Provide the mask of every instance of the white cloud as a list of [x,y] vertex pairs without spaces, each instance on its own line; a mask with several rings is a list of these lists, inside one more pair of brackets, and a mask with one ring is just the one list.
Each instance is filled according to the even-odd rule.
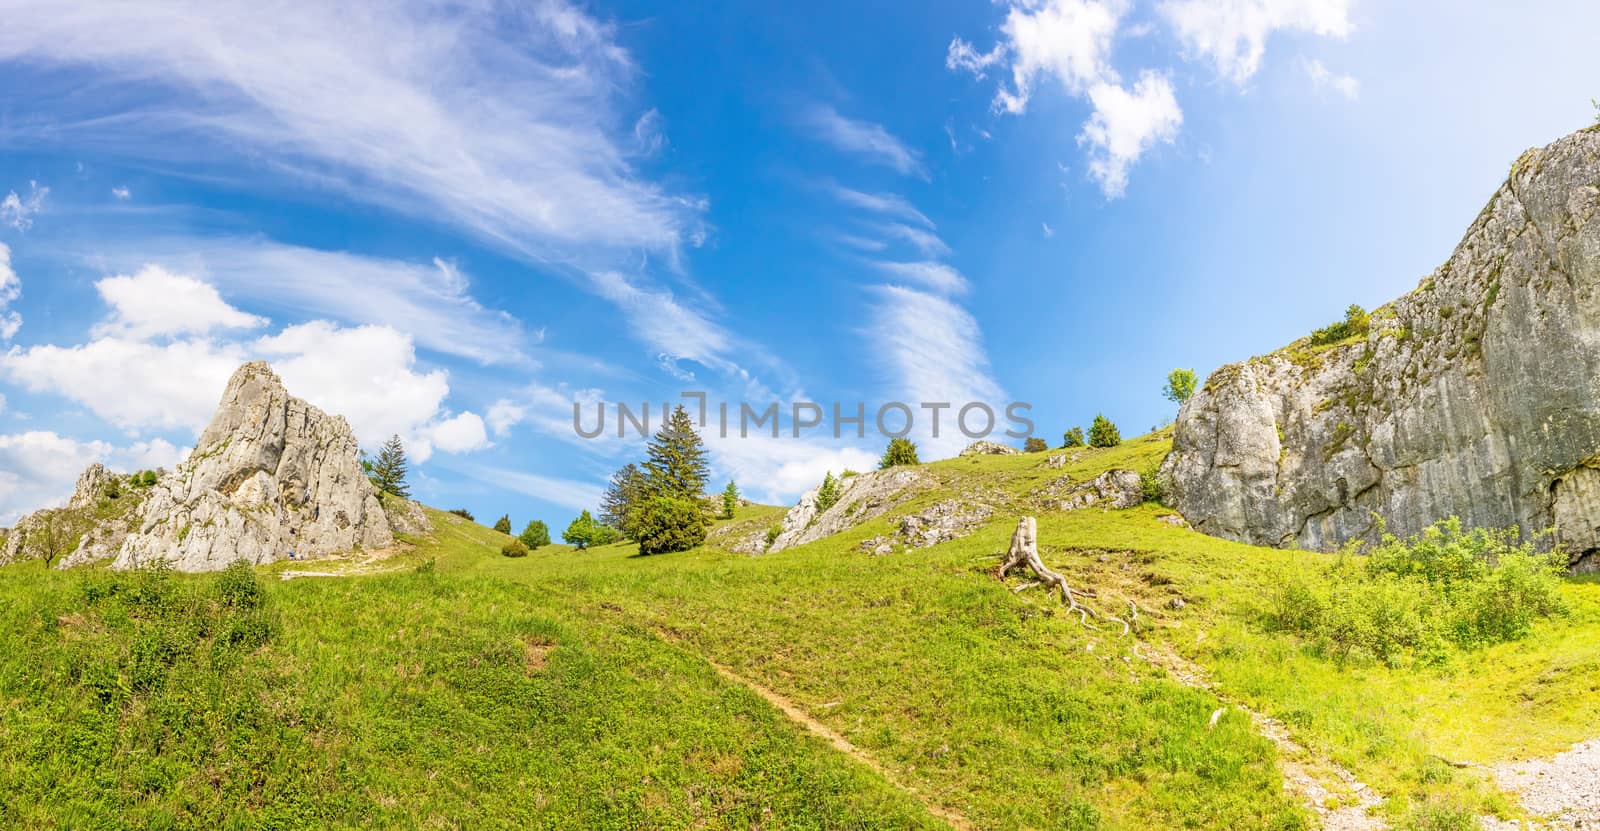
[[426,432],[428,438],[437,450],[449,453],[467,453],[491,447],[483,418],[471,412],[465,412],[458,415],[440,420],[429,427]]
[[1164,76],[1146,70],[1130,91],[1116,84],[1103,83],[1091,88],[1089,95],[1095,110],[1079,137],[1079,142],[1090,147],[1090,173],[1108,197],[1119,197],[1126,191],[1129,167],[1158,142],[1172,143],[1182,123],[1182,113],[1178,106],[1170,81]]
[[102,299],[112,308],[112,316],[94,329],[97,335],[119,335],[139,340],[162,336],[205,335],[216,329],[250,329],[267,325],[265,319],[241,311],[226,303],[214,287],[192,277],[173,273],[158,265],[146,265],[132,276],[122,275],[102,279],[95,284]]
[[1053,79],[1069,96],[1087,98],[1093,109],[1077,140],[1090,149],[1089,172],[1109,198],[1124,194],[1129,168],[1156,143],[1172,141],[1183,119],[1170,82],[1165,76],[1145,70],[1131,89],[1125,87],[1111,62],[1111,51],[1128,4],[1122,0],[1011,0],[998,43],[989,53],[982,53],[958,38],[950,44],[946,65],[953,70],[967,70],[982,78],[987,67],[1009,64],[1012,84],[999,86],[994,102],[995,111],[1021,116],[1042,82]]
[[[0,29],[0,60],[53,68],[72,67],[94,74],[99,94],[45,102],[11,137],[57,147],[76,141],[92,142],[103,151],[195,161],[222,160],[229,147],[352,197],[454,224],[525,256],[597,267],[631,259],[638,250],[673,253],[699,223],[703,206],[641,179],[633,165],[631,115],[625,111],[636,70],[627,52],[615,43],[613,27],[588,16],[566,0],[446,3],[406,0],[291,5],[232,0],[193,4],[89,4],[65,14],[57,0],[16,0],[7,4],[5,26]],[[138,96],[116,94],[121,83]]]
[[1048,239],[1054,237],[1055,233],[1054,229],[1045,222],[1041,222],[1041,227],[1044,238]]
[[41,187],[34,181],[30,181],[28,195],[24,197],[19,195],[15,190],[10,191],[4,199],[0,201],[0,221],[19,231],[26,231],[33,226],[33,218],[42,208],[44,199],[49,193],[49,187]]
[[669,291],[639,286],[618,272],[601,272],[593,275],[599,294],[617,305],[642,341],[657,351],[664,368],[675,369],[679,360],[691,360],[708,367],[737,372],[737,368],[727,357],[733,346],[732,336],[701,312],[682,303]]
[[101,441],[82,442],[45,431],[31,431],[18,434],[0,435],[0,526],[10,526],[22,515],[42,508],[65,504],[79,475],[91,464],[105,460],[114,450],[113,446]]
[[504,312],[487,309],[471,296],[471,281],[455,264],[439,259],[422,263],[299,247],[258,239],[230,238],[175,238],[148,240],[108,256],[119,265],[156,261],[172,264],[203,277],[237,299],[248,301],[256,308],[296,316],[321,316],[357,324],[387,325],[410,334],[423,348],[488,364],[514,363],[528,360],[526,348],[542,341],[542,332],[527,332],[519,321]]
[[[943,297],[901,286],[879,286],[876,290],[879,296],[872,327],[866,332],[890,377],[894,392],[915,408],[922,402],[949,402],[958,407],[970,402],[987,402],[996,409],[997,422],[1003,420],[1003,390],[990,374],[990,368],[980,329],[975,319],[965,310]],[[926,411],[918,412],[918,433],[923,435],[930,452],[926,459],[952,454],[967,442],[955,427],[953,412],[944,411],[938,440],[921,431],[930,426]]]
[[291,393],[328,412],[346,417],[363,446],[374,447],[392,435],[402,435],[411,458],[420,463],[431,457],[434,445],[433,429],[449,391],[447,372],[440,370],[420,372],[415,367],[415,349],[409,336],[382,325],[344,328],[323,320],[285,328],[281,333],[259,339],[251,347],[252,354],[268,359]]
[[949,246],[937,235],[925,230],[900,223],[887,223],[878,227],[886,235],[908,243],[925,257],[941,257],[951,253]]
[[21,282],[12,267],[10,247],[0,242],[0,342],[6,342],[13,338],[22,325],[22,319],[19,313],[9,308],[11,304],[17,301],[21,295]]
[[832,183],[827,190],[839,201],[856,208],[887,216],[896,217],[914,222],[928,228],[934,228],[933,222],[904,198],[894,194],[871,193],[853,189]]
[[500,399],[493,403],[487,413],[487,421],[490,431],[497,437],[505,437],[513,427],[521,423],[527,418],[528,412],[526,407],[507,399]]
[[1072,95],[1081,95],[1093,84],[1116,79],[1110,64],[1110,53],[1125,3],[1118,0],[1013,0],[1001,29],[1002,39],[989,53],[980,53],[959,38],[952,40],[947,55],[947,68],[969,70],[982,79],[987,68],[1009,61],[1012,75],[1012,88],[1001,87],[996,93],[994,108],[1012,114],[1023,114],[1036,87],[1042,79],[1053,77]]
[[0,372],[33,392],[54,392],[77,402],[99,417],[124,430],[148,428],[200,431],[208,422],[233,371],[247,359],[247,353],[237,345],[213,343],[207,340],[180,340],[160,345],[115,337],[108,337],[71,347],[48,345],[13,349],[0,358]]
[[125,186],[119,186],[111,189],[111,193],[114,198],[121,201],[125,201],[131,198],[131,190]]
[[817,105],[810,108],[805,115],[805,123],[815,137],[832,145],[839,150],[860,156],[870,162],[887,166],[903,174],[927,177],[919,154],[878,124],[846,118],[829,105]]
[[1330,88],[1348,100],[1354,101],[1359,97],[1360,87],[1359,80],[1349,75],[1331,72],[1320,60],[1314,59],[1302,60],[1302,67],[1317,89]]
[[946,294],[960,294],[969,290],[970,285],[963,275],[952,267],[943,263],[928,261],[920,262],[879,262],[874,265],[886,273],[899,278],[917,283],[924,287]]
[[1340,38],[1347,36],[1354,28],[1349,16],[1350,0],[1167,0],[1159,5],[1159,11],[1172,27],[1189,53],[1212,61],[1220,75],[1242,86],[1259,70],[1267,39],[1275,31],[1295,31]]
[[737,482],[747,498],[771,504],[792,504],[803,493],[821,482],[826,473],[831,472],[837,476],[845,470],[868,471],[876,468],[878,459],[872,453],[828,439],[794,438],[788,434],[775,439],[768,434],[739,437],[736,432],[724,439],[709,431],[706,436],[707,447],[717,471]]

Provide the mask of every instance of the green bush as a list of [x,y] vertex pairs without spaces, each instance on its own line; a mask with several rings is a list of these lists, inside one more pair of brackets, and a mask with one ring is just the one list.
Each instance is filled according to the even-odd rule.
[[469,521],[475,521],[474,515],[468,510],[464,508],[458,508],[456,509],[451,509],[448,513],[458,516]]
[[1188,400],[1195,392],[1198,382],[1197,376],[1193,369],[1173,369],[1169,374],[1163,393],[1164,397],[1180,406]]
[[1120,433],[1115,424],[1101,414],[1097,414],[1091,426],[1088,436],[1088,443],[1090,447],[1099,448],[1105,448],[1117,446],[1121,442]]
[[1370,316],[1361,306],[1353,304],[1347,308],[1344,320],[1316,330],[1312,334],[1310,338],[1311,344],[1315,346],[1333,344],[1353,337],[1367,334],[1370,328]]
[[838,482],[829,471],[825,474],[825,478],[818,491],[816,499],[816,508],[819,515],[825,512],[838,502],[841,495],[841,489]]
[[698,502],[680,498],[658,497],[650,501],[637,515],[639,553],[647,555],[685,551],[701,545],[705,541],[707,520]]
[[1564,611],[1558,592],[1566,560],[1562,553],[1538,553],[1534,541],[1522,541],[1518,529],[1465,531],[1453,516],[1404,541],[1388,534],[1364,557],[1354,556],[1361,546],[1352,546],[1316,580],[1301,578],[1289,581],[1279,593],[1268,616],[1270,626],[1310,637],[1319,647],[1340,660],[1375,660],[1394,667],[1411,660],[1433,663],[1446,658],[1451,647],[1469,649],[1527,637],[1536,621]]
[[893,438],[889,443],[879,463],[879,469],[886,469],[895,466],[920,464],[916,444],[905,438]]
[[229,564],[218,578],[218,594],[226,605],[241,608],[252,609],[262,607],[264,600],[261,587],[250,563],[242,558]]
[[535,550],[551,543],[548,527],[542,520],[531,520],[518,538],[529,550]]
[[782,525],[774,524],[767,529],[765,536],[765,548],[770,549],[774,544],[782,532]]
[[1152,503],[1162,503],[1166,498],[1168,489],[1166,478],[1157,467],[1140,473],[1141,490],[1144,501]]
[[1081,447],[1085,446],[1085,440],[1083,428],[1075,426],[1064,431],[1062,449]]
[[526,557],[529,553],[529,547],[523,543],[520,539],[514,538],[502,546],[501,551],[502,555],[509,558],[519,558]]
[[1049,447],[1046,441],[1037,437],[1029,437],[1025,442],[1023,450],[1028,453],[1035,453],[1048,451]]
[[510,535],[512,531],[512,524],[508,514],[503,516],[497,520],[493,527],[494,530],[503,534]]

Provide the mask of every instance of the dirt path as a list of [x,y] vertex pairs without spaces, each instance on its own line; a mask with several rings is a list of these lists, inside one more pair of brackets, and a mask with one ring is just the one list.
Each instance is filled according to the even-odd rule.
[[[1249,707],[1220,691],[1199,666],[1163,646],[1143,643],[1135,653],[1164,670],[1180,683],[1209,691],[1227,704],[1248,714],[1257,730],[1278,747],[1285,789],[1318,814],[1323,831],[1386,831],[1389,827],[1385,821],[1369,812],[1384,802],[1383,797],[1349,771],[1330,759],[1318,756],[1293,739],[1286,725]],[[1356,800],[1354,805],[1342,804],[1352,797]]]
[[[929,813],[939,817],[960,831],[975,831],[978,827],[957,811],[932,802],[842,735],[813,717],[795,702],[778,693],[735,673],[730,669],[695,652],[696,656],[710,664],[722,677],[753,692],[781,711],[792,721],[814,735],[826,741],[836,750],[847,755],[876,772],[892,785],[918,800]],[[665,630],[658,630],[657,634],[664,640],[681,648],[686,648],[682,639]]]
[[[1544,828],[1566,831],[1570,829],[1600,829],[1600,738],[1576,745],[1552,758],[1502,764],[1493,768],[1494,776],[1500,787],[1517,795],[1527,812],[1545,819]],[[1501,827],[1518,828],[1525,826],[1506,823]]]

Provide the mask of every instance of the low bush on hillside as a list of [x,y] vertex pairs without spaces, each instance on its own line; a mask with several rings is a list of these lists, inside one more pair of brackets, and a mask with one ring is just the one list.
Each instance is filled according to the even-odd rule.
[[475,521],[474,515],[468,510],[464,508],[458,508],[456,509],[452,509],[447,513],[460,517],[469,521]]
[[502,555],[509,558],[520,558],[528,556],[530,548],[519,539],[513,539],[504,544],[501,549]]
[[1048,443],[1043,439],[1036,437],[1029,437],[1025,442],[1023,450],[1028,453],[1033,453],[1044,452],[1050,449]]
[[1353,304],[1347,308],[1344,320],[1316,330],[1311,334],[1310,341],[1313,346],[1327,345],[1340,342],[1353,337],[1366,335],[1370,328],[1370,317],[1368,312],[1358,305]]
[[684,551],[701,545],[706,537],[707,519],[698,502],[675,498],[657,497],[637,512],[639,552],[646,555]]
[[1459,520],[1451,517],[1404,541],[1388,534],[1362,557],[1359,544],[1342,553],[1318,580],[1292,579],[1281,590],[1268,617],[1271,627],[1307,636],[1330,655],[1341,660],[1375,660],[1394,667],[1412,660],[1431,663],[1445,659],[1451,646],[1468,649],[1527,637],[1536,620],[1560,613],[1564,609],[1558,593],[1566,559],[1559,553],[1538,553],[1533,541],[1523,541],[1518,530],[1463,529]]

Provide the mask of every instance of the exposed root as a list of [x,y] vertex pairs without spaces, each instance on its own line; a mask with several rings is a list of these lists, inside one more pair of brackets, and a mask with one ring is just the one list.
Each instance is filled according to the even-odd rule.
[[1045,585],[1051,590],[1059,590],[1068,605],[1068,613],[1078,613],[1082,624],[1088,628],[1095,629],[1100,628],[1088,622],[1090,618],[1103,619],[1122,624],[1125,635],[1130,629],[1127,623],[1118,618],[1105,616],[1086,604],[1079,601],[1079,597],[1095,597],[1092,590],[1074,590],[1064,576],[1054,571],[1044,564],[1038,553],[1037,538],[1037,524],[1034,517],[1025,516],[1020,519],[1011,541],[1005,560],[997,572],[997,578],[1003,580],[1011,570],[1026,566],[1038,579],[1012,591],[1019,591],[1032,585]]

